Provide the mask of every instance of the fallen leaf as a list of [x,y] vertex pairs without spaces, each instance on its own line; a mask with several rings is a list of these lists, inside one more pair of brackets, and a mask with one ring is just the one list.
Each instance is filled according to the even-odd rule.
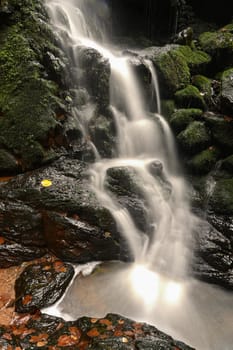
[[106,319],[102,319],[98,322],[101,324],[107,325],[108,326],[112,325],[112,322],[110,320]]
[[45,179],[41,181],[41,185],[44,187],[50,187],[52,185],[52,181],[49,179]]
[[79,340],[81,337],[81,331],[76,327],[69,327],[69,331],[73,338],[74,339]]
[[78,340],[79,339],[74,339],[75,337],[71,335],[61,335],[58,339],[58,346],[70,346],[76,344],[77,344]]
[[47,271],[51,269],[51,265],[47,265],[43,267],[43,270]]
[[2,336],[2,338],[8,340],[12,340],[12,335],[9,333],[4,333]]
[[43,340],[45,341],[36,342],[38,343],[36,345],[39,347],[43,347],[41,346],[47,345],[47,341]]
[[123,332],[120,330],[115,330],[114,335],[115,336],[119,337],[122,336],[123,336]]
[[54,270],[59,273],[64,272],[68,271],[67,270],[67,268],[65,267],[63,262],[61,261],[55,261],[53,265],[54,266]]
[[22,299],[22,304],[25,305],[29,304],[32,300],[32,295],[25,295]]
[[100,334],[98,330],[96,329],[98,328],[92,328],[91,330],[87,332],[87,335],[90,337],[98,337]]
[[33,336],[32,335],[29,341],[32,343],[37,343],[42,341],[46,341],[48,339],[49,335],[46,333],[41,333],[41,334]]
[[4,237],[0,237],[0,245],[4,244],[5,242],[5,241]]

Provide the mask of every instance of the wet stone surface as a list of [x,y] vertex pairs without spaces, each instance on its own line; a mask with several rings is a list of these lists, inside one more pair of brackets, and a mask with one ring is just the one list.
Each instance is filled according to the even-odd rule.
[[98,319],[94,318],[82,317],[76,321],[66,322],[63,319],[50,316],[38,312],[30,316],[19,317],[12,326],[8,327],[0,326],[0,347],[10,350],[35,349],[54,350],[70,349],[94,350],[134,350],[138,349],[155,350],[195,350],[181,342],[177,341],[154,327],[144,323],[138,323],[129,319],[116,314],[107,314],[105,318]]
[[15,308],[16,312],[22,313],[33,312],[41,308],[49,306],[56,302],[63,294],[74,274],[73,266],[56,259],[54,262],[44,262],[27,266],[17,279],[15,285],[15,291],[16,297]]

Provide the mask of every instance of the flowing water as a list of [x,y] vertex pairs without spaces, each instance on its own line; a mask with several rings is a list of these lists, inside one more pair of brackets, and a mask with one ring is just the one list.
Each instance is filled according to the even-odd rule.
[[[63,316],[73,318],[84,315],[103,316],[105,312],[115,312],[153,323],[174,335],[191,342],[201,350],[220,349],[219,345],[210,340],[217,324],[211,325],[211,332],[204,326],[213,316],[210,311],[214,304],[214,299],[206,309],[207,316],[202,314],[201,305],[205,303],[203,299],[209,293],[215,294],[210,287],[192,280],[188,276],[188,267],[192,256],[191,241],[192,231],[197,220],[191,212],[187,198],[187,186],[180,172],[174,139],[169,127],[161,114],[159,91],[156,73],[151,60],[145,59],[144,64],[151,77],[151,87],[157,109],[156,113],[148,109],[140,83],[132,68],[130,57],[122,56],[119,50],[111,48],[106,33],[109,32],[110,16],[106,2],[101,0],[47,0],[46,3],[51,20],[59,39],[73,66],[78,73],[77,47],[81,45],[95,49],[109,60],[111,67],[110,90],[110,106],[115,122],[117,133],[117,156],[112,159],[101,159],[95,146],[91,144],[96,153],[96,162],[90,166],[90,185],[102,205],[110,210],[122,235],[127,239],[135,262],[129,265],[115,264],[107,266],[95,277],[90,277],[88,281],[81,277],[74,282],[59,306]],[[137,227],[135,220],[126,208],[121,205],[115,196],[107,190],[105,185],[107,170],[118,167],[132,169],[137,179],[145,205],[150,232],[143,231]],[[81,126],[84,139],[88,134],[88,120],[92,118],[94,108],[90,100],[80,112],[78,105],[73,112]],[[88,301],[92,306],[85,310],[85,300],[76,307],[79,296],[92,286],[100,292],[94,306]],[[162,169],[160,175],[154,175],[152,171],[153,164],[157,164]],[[195,292],[197,288],[202,292],[203,298]],[[100,298],[103,302],[102,308],[98,306]],[[92,300],[96,299],[93,291]],[[225,345],[224,350],[231,349]]]

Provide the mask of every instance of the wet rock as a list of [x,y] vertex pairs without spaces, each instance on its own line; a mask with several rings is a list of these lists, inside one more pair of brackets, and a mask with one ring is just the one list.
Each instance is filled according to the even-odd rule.
[[0,149],[0,175],[7,175],[17,173],[20,169],[20,167],[16,159],[12,154],[7,151],[3,149]]
[[0,204],[0,226],[1,236],[6,238],[17,243],[22,244],[29,247],[44,247],[45,245],[43,225],[42,219],[42,215],[37,211],[26,205],[20,201],[6,201],[2,200]]
[[110,65],[108,59],[104,58],[98,51],[92,48],[84,47],[79,47],[78,50],[80,68],[84,70],[85,72],[84,85],[86,81],[88,91],[92,97],[98,104],[101,109],[107,108],[109,104],[109,89],[110,69]]
[[46,242],[49,249],[58,257],[67,261],[74,262],[85,263],[91,261],[101,261],[124,258],[122,257],[119,252],[118,236],[112,232],[111,233],[97,226],[91,225],[87,222],[81,220],[75,215],[72,217],[66,217],[61,214],[49,211],[44,217]]
[[98,319],[83,317],[76,321],[66,322],[63,319],[37,313],[30,318],[25,322],[8,327],[0,327],[0,345],[8,346],[16,344],[23,349],[35,349],[40,348],[49,349],[51,348],[59,350],[65,348],[74,350],[79,349],[106,350],[110,349],[119,350],[153,349],[154,350],[168,349],[185,350],[195,350],[183,343],[176,340],[162,332],[153,326],[148,325],[144,323],[139,323],[116,314],[109,314],[102,318]]
[[18,265],[25,261],[29,261],[43,256],[47,251],[47,249],[42,247],[32,246],[25,246],[23,242],[20,244],[21,243],[16,243],[7,239],[0,237],[0,268],[6,268],[12,266]]
[[139,197],[142,196],[141,190],[140,187],[140,183],[135,170],[133,168],[125,166],[126,167],[119,167],[109,168],[107,171],[107,175],[105,184],[109,190],[110,190],[117,195],[131,195]]
[[93,117],[89,124],[89,130],[91,139],[102,157],[110,158],[114,155],[115,141],[116,133],[115,126],[113,122],[113,118],[111,118],[98,114]]
[[197,232],[196,237],[195,259],[193,264],[194,268],[194,274],[199,278],[208,282],[218,284],[228,288],[233,289],[233,281],[232,277],[233,269],[233,263],[232,244],[229,238],[225,236],[206,221],[202,220],[201,219],[196,229]]
[[49,306],[56,302],[63,294],[74,274],[74,268],[69,264],[57,260],[50,264],[46,262],[38,264],[32,264],[25,268],[25,269],[17,279],[15,285],[16,300],[15,305],[16,311],[20,313],[34,312],[38,309]]
[[[25,244],[23,239],[30,241],[30,230],[32,229],[36,242],[48,247],[60,257],[65,260],[78,262],[91,261],[94,259],[129,259],[129,254],[126,242],[118,231],[115,221],[109,211],[100,205],[94,193],[90,188],[89,172],[89,168],[87,164],[74,158],[67,158],[63,157],[50,165],[16,177],[0,187],[0,198],[5,202],[2,212],[3,216],[2,223],[9,222],[9,217],[13,218],[11,225],[12,233],[17,224],[17,230],[14,234],[18,242]],[[25,220],[28,220],[24,226],[23,215],[17,207],[17,202],[25,212]],[[48,180],[49,186],[44,188],[42,180]],[[40,227],[41,221],[41,215],[43,218],[43,223]],[[5,235],[9,232],[5,230]],[[12,203],[16,202],[15,207]],[[12,210],[11,214],[8,212]]]

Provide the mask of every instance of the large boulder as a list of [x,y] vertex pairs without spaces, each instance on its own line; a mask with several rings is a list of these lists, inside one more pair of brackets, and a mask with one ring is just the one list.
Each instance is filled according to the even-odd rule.
[[[85,262],[94,260],[129,259],[130,255],[125,241],[119,233],[114,220],[110,212],[99,204],[95,194],[90,188],[89,167],[85,163],[75,159],[62,157],[51,165],[17,176],[7,183],[2,185],[0,189],[0,197],[3,202],[1,207],[2,229],[1,236],[6,240],[23,245],[32,251],[36,249],[44,253],[46,247],[59,257],[67,261],[80,262]],[[2,257],[6,255],[1,244]],[[21,260],[23,259],[19,250],[18,254]]]
[[187,128],[180,133],[178,134],[177,139],[179,144],[183,150],[189,154],[194,154],[205,149],[210,143],[211,141],[210,134],[208,129],[204,123],[200,121],[195,121],[191,123],[190,123]]
[[[58,83],[62,85],[61,75],[51,74],[51,65],[46,64],[48,55],[52,61],[60,61],[59,55],[63,56],[55,45],[52,33],[46,23],[48,20],[41,2],[33,1],[18,2],[13,0],[7,2],[12,11],[9,15],[8,21],[1,27],[0,46],[0,63],[1,67],[0,80],[0,152],[8,151],[8,167],[3,166],[1,172],[13,172],[32,168],[42,164],[50,150],[52,144],[56,148],[55,136],[58,132],[60,123],[57,117],[65,107],[65,103],[60,96],[58,88]],[[14,165],[14,157],[18,166]],[[53,143],[50,141],[53,137]]]

